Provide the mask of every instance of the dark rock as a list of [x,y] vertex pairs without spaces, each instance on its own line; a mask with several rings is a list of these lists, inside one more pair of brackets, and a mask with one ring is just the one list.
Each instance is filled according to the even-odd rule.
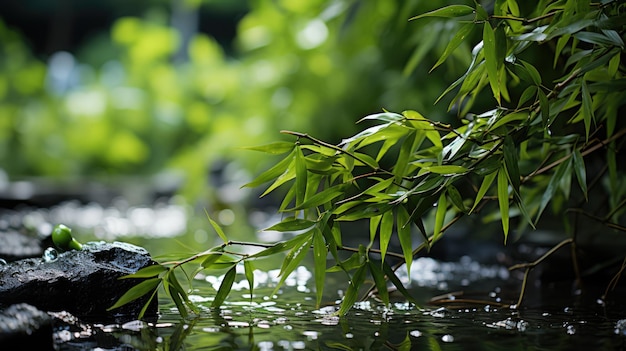
[[[0,266],[0,304],[6,306],[19,303],[27,303],[45,311],[67,311],[83,320],[112,321],[125,321],[136,319],[149,296],[145,296],[112,311],[107,311],[125,292],[141,281],[137,279],[117,279],[123,276],[133,273],[142,268],[155,264],[145,249],[130,244],[118,242],[111,243],[99,242],[83,244],[83,251],[71,250],[60,254],[56,260],[46,261],[40,258],[31,258],[13,262],[5,266]],[[153,299],[145,314],[148,317],[157,315],[157,300]]]
[[16,304],[6,308],[0,312],[0,345],[20,345],[15,349],[34,350],[53,350],[52,327],[52,317],[45,312],[41,311],[30,305],[26,304]]

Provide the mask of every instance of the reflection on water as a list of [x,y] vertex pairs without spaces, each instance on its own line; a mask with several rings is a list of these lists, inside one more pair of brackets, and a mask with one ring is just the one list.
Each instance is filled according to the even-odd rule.
[[[305,267],[299,267],[276,294],[272,295],[276,282],[274,273],[255,272],[260,279],[251,297],[242,274],[225,304],[217,310],[210,307],[219,277],[199,276],[194,281],[194,291],[190,297],[199,307],[199,313],[182,321],[173,303],[161,299],[161,315],[157,323],[133,322],[120,325],[99,326],[100,333],[125,341],[126,350],[368,350],[497,350],[578,350],[619,349],[625,346],[624,323],[625,309],[621,306],[610,306],[582,301],[576,296],[561,296],[561,304],[523,308],[519,310],[482,305],[450,306],[445,307],[429,306],[423,298],[421,307],[408,303],[398,297],[387,307],[374,298],[356,303],[348,314],[341,318],[336,315],[340,301],[340,291],[328,291],[325,306],[316,309],[310,271]],[[482,296],[485,301],[495,301],[500,297],[498,284],[504,281],[487,275],[484,280],[476,279],[473,284],[490,291]],[[410,285],[418,295],[429,296],[441,293],[438,284],[434,286],[415,282]],[[69,340],[60,349],[73,350]],[[462,263],[456,262],[446,264],[459,267]]]

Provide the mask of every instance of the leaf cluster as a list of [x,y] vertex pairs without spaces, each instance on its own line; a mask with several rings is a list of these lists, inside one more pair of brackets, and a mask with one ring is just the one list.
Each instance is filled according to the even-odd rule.
[[[453,95],[448,109],[457,111],[458,118],[454,125],[437,121],[411,110],[398,113],[386,111],[364,117],[359,123],[366,126],[359,132],[334,145],[305,133],[286,131],[296,141],[272,143],[252,149],[283,157],[246,186],[253,187],[269,184],[261,196],[284,188],[280,210],[285,218],[269,229],[297,233],[291,240],[278,243],[253,255],[224,262],[232,264],[216,296],[214,306],[224,301],[235,274],[234,264],[283,252],[287,253],[281,268],[281,281],[300,264],[312,248],[313,253],[317,302],[321,302],[326,272],[341,272],[347,276],[348,286],[338,314],[345,314],[357,299],[369,276],[382,301],[389,304],[388,282],[411,299],[388,259],[392,256],[410,268],[414,256],[437,242],[456,220],[469,215],[498,218],[501,223],[503,242],[507,242],[513,221],[517,217],[517,233],[537,227],[548,208],[556,215],[564,215],[564,207],[575,192],[581,202],[600,201],[591,188],[604,183],[609,215],[599,219],[612,228],[623,228],[616,222],[624,212],[626,185],[618,167],[617,154],[625,139],[626,127],[619,117],[626,99],[624,85],[624,4],[618,1],[591,2],[570,0],[540,1],[530,9],[516,0],[496,0],[491,13],[481,5],[452,5],[410,18],[421,21],[434,17],[463,22],[432,69],[436,69],[463,43],[478,34],[480,39],[469,53],[471,61],[464,74],[443,91],[441,97]],[[344,246],[341,223],[367,220],[370,234],[357,249]],[[199,257],[214,264],[227,255],[219,250]],[[588,179],[589,159],[603,161],[601,169],[593,168],[595,179]],[[394,235],[400,244],[401,255],[388,250]],[[473,113],[478,102],[487,100],[492,108]],[[335,265],[326,266],[329,254]],[[348,259],[341,256],[340,251],[350,252]]]

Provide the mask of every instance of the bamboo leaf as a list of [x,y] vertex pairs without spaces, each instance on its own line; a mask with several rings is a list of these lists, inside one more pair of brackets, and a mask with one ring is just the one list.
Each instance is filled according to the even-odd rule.
[[450,41],[444,50],[444,51],[438,60],[435,64],[430,70],[431,72],[437,67],[443,63],[447,58],[471,33],[475,26],[475,23],[467,23],[461,27]]
[[251,260],[245,260],[243,261],[244,267],[244,272],[247,282],[248,280],[250,294],[250,298],[252,301],[254,290],[254,268],[252,263]]
[[381,260],[384,261],[385,257],[388,247],[389,242],[393,232],[393,213],[390,211],[386,211],[382,216],[380,228],[380,235],[379,239],[381,255]]
[[364,281],[365,277],[366,269],[366,265],[363,263],[357,270],[352,277],[349,283],[348,288],[339,309],[338,314],[341,316],[345,315],[348,310],[353,306],[357,299],[359,289]]
[[508,235],[509,227],[509,207],[508,178],[506,168],[502,167],[498,172],[497,192],[500,211],[502,226],[504,234],[504,243],[506,244]]
[[385,306],[389,306],[390,300],[389,295],[387,287],[387,281],[385,280],[385,276],[380,267],[379,264],[372,261],[368,261],[368,266],[373,279],[377,290],[377,294],[380,298]]
[[550,105],[548,101],[547,95],[542,91],[544,90],[538,89],[538,94],[540,105],[542,120],[544,126],[548,126],[550,123]]
[[447,191],[443,190],[440,195],[437,204],[437,208],[435,214],[435,221],[434,226],[432,243],[436,242],[440,238],[442,234],[442,229],[444,225],[446,212],[447,212],[447,205],[446,192]]
[[120,277],[119,279],[138,278],[147,278],[157,276],[162,273],[168,271],[168,268],[159,264],[154,264],[156,265],[151,265],[143,268],[139,270],[134,273]]
[[357,123],[368,120],[376,120],[389,123],[390,122],[398,122],[404,120],[404,116],[400,115],[400,114],[388,112],[383,113],[372,114],[360,119]]
[[588,200],[587,194],[586,171],[584,160],[582,154],[577,148],[572,155],[573,159],[574,170],[580,187],[584,195],[586,200]]
[[586,81],[583,78],[581,85],[582,103],[581,112],[583,116],[583,120],[585,128],[585,133],[586,139],[584,140],[588,141],[591,126],[591,122],[595,119],[592,105],[592,101]]
[[291,153],[279,162],[269,169],[261,174],[256,178],[252,181],[242,186],[244,187],[256,187],[277,178],[286,171],[290,164],[292,163],[295,156],[295,147]]
[[298,218],[291,217],[287,217],[282,221],[264,230],[270,230],[282,232],[293,231],[297,231],[306,229],[310,228],[317,223],[314,221]]
[[494,30],[487,20],[483,27],[483,47],[489,82],[494,96],[500,105],[500,86],[498,78],[498,65]]
[[522,64],[531,78],[533,82],[534,85],[539,86],[541,85],[542,81],[541,76],[539,72],[534,66],[527,62],[522,60],[519,60]]
[[131,288],[120,297],[111,307],[107,308],[107,312],[108,311],[118,308],[143,296],[156,289],[162,281],[162,279],[157,277],[145,280],[139,283]]
[[518,149],[514,143],[512,136],[507,136],[504,141],[503,148],[503,153],[507,174],[509,177],[510,184],[513,186],[515,193],[519,193],[520,183],[519,159],[518,154]]
[[478,191],[473,205],[469,212],[470,213],[472,213],[478,204],[481,202],[497,175],[497,171],[496,171],[489,174],[485,175]]
[[313,238],[312,232],[308,232],[310,233],[301,234],[302,238],[304,239],[302,243],[295,245],[287,255],[283,261],[283,264],[279,273],[280,279],[272,294],[276,294],[279,288],[280,288],[291,272],[293,272],[304,258],[308,252],[310,248]]
[[296,177],[295,158],[289,165],[285,171],[285,172],[278,176],[275,180],[261,195],[262,197],[268,194],[280,186]]
[[274,142],[265,145],[250,147],[244,147],[244,149],[255,151],[258,151],[271,154],[281,154],[292,151],[295,145],[293,142]]
[[375,238],[378,231],[379,226],[382,219],[382,215],[377,215],[379,216],[374,216],[370,218],[369,223],[370,242],[368,246],[368,247],[372,247]]
[[436,166],[432,166],[424,167],[424,169],[433,173],[444,175],[448,175],[463,174],[467,173],[469,171],[466,167],[455,165],[434,165]]
[[410,18],[409,21],[427,17],[441,17],[448,18],[459,17],[471,14],[474,12],[474,8],[466,5],[450,5],[419,15]]
[[418,305],[416,301],[413,297],[404,286],[391,267],[386,263],[382,262],[383,271],[387,277],[403,296],[410,302],[417,306]]
[[224,232],[217,222],[216,222],[211,218],[205,208],[205,213],[211,225],[215,231],[225,244],[226,243],[228,242],[228,239]]
[[463,201],[463,198],[457,188],[451,184],[446,187],[446,189],[447,193],[452,203],[460,212],[467,213],[467,209]]
[[236,276],[236,266],[234,266],[227,271],[223,278],[219,288],[217,292],[211,305],[212,308],[217,308],[222,305],[225,300],[230,292]]
[[405,261],[409,279],[411,278],[410,271],[413,259],[413,255],[412,250],[411,226],[410,217],[408,212],[404,206],[398,206],[396,216],[396,223],[397,233],[403,253]]
[[318,229],[314,230],[313,239],[314,265],[315,268],[314,273],[315,284],[316,288],[316,306],[320,306],[323,295],[324,286],[325,282],[326,266],[326,260],[328,252],[324,239],[322,232]]
[[538,87],[533,85],[531,85],[526,88],[522,93],[519,99],[517,107],[519,109],[522,105],[528,101],[534,96],[537,94]]
[[298,145],[295,150],[296,152],[295,159],[296,195],[296,205],[300,205],[304,200],[306,195],[307,181],[307,171],[305,158],[300,147]]

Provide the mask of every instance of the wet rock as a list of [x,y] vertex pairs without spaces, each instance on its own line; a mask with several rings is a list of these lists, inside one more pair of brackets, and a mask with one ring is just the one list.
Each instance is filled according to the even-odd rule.
[[34,350],[53,350],[52,333],[52,317],[45,312],[41,311],[30,305],[26,304],[14,304],[0,311],[0,345],[8,345],[19,346],[15,349]]
[[[138,279],[117,279],[123,276],[133,273],[142,268],[155,263],[145,249],[126,243],[117,242],[111,243],[93,242],[84,244],[81,251],[72,250],[59,254],[56,259],[46,260],[42,258],[33,258],[16,261],[4,266],[0,266],[0,303],[4,306],[20,303],[27,303],[44,311],[66,311],[84,320],[105,321],[126,321],[135,319],[148,299],[147,295],[115,310],[107,311],[123,294],[138,283]],[[147,317],[156,315],[158,302],[154,298],[145,314]]]

